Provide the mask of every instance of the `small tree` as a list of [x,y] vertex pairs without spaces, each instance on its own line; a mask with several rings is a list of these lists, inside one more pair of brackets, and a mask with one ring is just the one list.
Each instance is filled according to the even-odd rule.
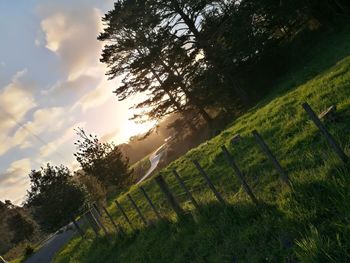
[[33,170],[29,175],[31,183],[31,188],[28,192],[25,204],[27,206],[33,208],[33,214],[35,219],[41,226],[44,231],[52,231],[66,224],[72,220],[83,206],[85,204],[86,192],[83,187],[72,180],[72,175],[68,168],[64,166],[55,167],[47,164],[46,168],[41,168],[41,170]]
[[74,155],[81,166],[85,174],[91,176],[95,176],[105,187],[107,189],[114,186],[120,187],[129,183],[131,179],[130,175],[132,171],[129,170],[129,163],[128,158],[124,157],[119,148],[112,143],[103,143],[95,136],[86,134],[84,130],[80,128],[76,130],[77,134],[80,138],[75,144],[77,148],[77,152]]

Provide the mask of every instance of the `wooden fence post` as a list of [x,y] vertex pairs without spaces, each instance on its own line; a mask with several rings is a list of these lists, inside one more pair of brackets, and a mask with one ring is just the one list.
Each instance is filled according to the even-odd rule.
[[84,232],[80,227],[78,223],[76,221],[74,217],[72,219],[73,224],[77,230],[79,234],[80,234],[82,238],[85,238],[84,233]]
[[227,160],[233,169],[236,175],[239,179],[245,191],[249,196],[253,202],[257,205],[258,205],[258,201],[246,181],[243,174],[234,161],[232,157],[225,146],[223,145],[221,148],[224,153]]
[[302,106],[310,118],[319,129],[328,142],[336,153],[344,163],[348,162],[349,160],[348,156],[345,154],[343,150],[336,141],[326,128],[318,117],[312,109],[309,104],[305,102],[305,103],[302,104]]
[[167,184],[161,174],[154,178],[156,182],[162,191],[165,195],[168,201],[178,217],[183,217],[184,212],[171,192]]
[[103,224],[99,216],[98,210],[97,210],[94,205],[91,209],[92,211],[92,215],[96,221],[102,229],[103,231],[106,235],[108,234],[107,230]]
[[92,214],[90,210],[88,211],[87,211],[84,215],[87,220],[95,233],[96,237],[100,236],[99,235],[100,226],[98,224],[95,220],[95,219]]
[[208,175],[196,160],[192,160],[193,164],[195,165],[197,169],[201,174],[203,176],[209,187],[212,191],[220,203],[225,204],[225,202],[221,195],[217,190],[211,181]]
[[158,211],[155,207],[153,203],[145,190],[141,185],[139,189],[140,189],[140,190],[143,194],[148,203],[151,207],[154,212],[159,220],[161,219],[161,217]]
[[261,136],[256,129],[252,133],[255,139],[264,153],[265,153],[272,163],[277,171],[280,175],[285,184],[286,184],[289,186],[290,186],[290,182],[289,178],[287,174],[280,164],[279,162]]
[[147,225],[148,225],[148,223],[144,216],[143,215],[141,211],[135,202],[132,198],[130,194],[127,194],[127,196],[132,205],[141,219],[144,224]]
[[117,207],[121,212],[126,221],[130,226],[133,230],[134,229],[132,224],[125,212],[120,203],[116,200],[115,199],[115,203]]
[[199,207],[198,203],[196,201],[193,197],[191,193],[186,186],[176,170],[177,169],[173,169],[172,171],[174,175],[181,187],[185,192],[188,197],[191,201],[195,207],[196,208],[198,209]]
[[96,203],[91,204],[93,205],[93,207],[97,213],[99,217],[102,217],[102,214],[99,208]]
[[108,211],[103,205],[102,207],[105,213],[109,219],[116,230],[123,233],[123,229],[118,225],[116,223]]

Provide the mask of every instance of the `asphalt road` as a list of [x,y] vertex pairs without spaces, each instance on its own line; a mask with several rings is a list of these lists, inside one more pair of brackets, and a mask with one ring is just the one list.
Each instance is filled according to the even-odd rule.
[[68,230],[62,233],[53,235],[50,239],[45,242],[41,248],[25,261],[25,263],[48,263],[52,262],[53,259],[56,254],[76,233],[73,226],[73,230]]

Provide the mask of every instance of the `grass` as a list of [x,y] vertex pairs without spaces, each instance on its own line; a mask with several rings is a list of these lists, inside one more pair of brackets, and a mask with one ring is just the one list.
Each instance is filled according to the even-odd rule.
[[26,246],[27,248],[31,248],[32,249],[31,251],[33,252],[29,253],[26,253],[26,249],[22,252],[22,256],[20,256],[17,258],[10,261],[10,263],[22,263],[26,261],[32,255],[37,251],[41,249],[42,245],[42,244],[39,243],[35,245],[27,244]]
[[[131,187],[129,192],[146,216],[152,223],[148,226],[143,225],[125,195],[118,197],[134,225],[134,232],[129,228],[113,204],[108,207],[113,216],[126,230],[126,234],[95,238],[91,234],[85,241],[75,237],[56,257],[55,263],[72,262],[296,262],[350,262],[350,164],[343,164],[332,151],[315,126],[308,118],[301,105],[305,100],[319,113],[332,104],[336,104],[340,122],[325,124],[349,156],[350,137],[350,28],[326,34],[323,41],[314,46],[305,57],[305,62],[282,79],[276,81],[274,92],[258,105],[238,119],[233,121],[220,135],[192,150],[172,163],[161,172],[186,213],[182,218],[177,218],[171,210],[159,189],[152,178],[142,184],[165,219],[158,221],[136,186]],[[292,191],[282,183],[272,165],[262,153],[250,133],[256,128],[282,163],[293,183]],[[220,149],[220,145],[226,145],[240,167],[246,175],[247,181],[262,204],[259,209],[252,204],[228,165]],[[194,159],[198,160],[226,201],[226,206],[220,205],[190,161]],[[201,208],[197,211],[187,199],[171,173],[173,167],[177,170],[193,193],[194,198],[200,203]],[[238,132],[243,138],[237,145],[230,145],[230,139]],[[112,227],[105,221],[111,231]]]

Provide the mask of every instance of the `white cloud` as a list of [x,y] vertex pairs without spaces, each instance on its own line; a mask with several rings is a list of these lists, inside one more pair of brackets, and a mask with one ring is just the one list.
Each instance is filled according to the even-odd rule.
[[102,28],[101,18],[102,14],[99,9],[87,6],[83,2],[81,6],[74,5],[70,8],[64,5],[56,7],[52,10],[46,10],[44,17],[41,23],[41,28],[45,36],[46,42],[46,48],[58,55],[60,57],[63,71],[67,74],[69,80],[73,80],[91,69],[91,67],[98,67],[99,61],[99,55],[102,45],[97,39],[97,37]]
[[58,53],[59,49],[61,46],[63,41],[67,39],[68,39],[71,34],[70,30],[72,30],[68,25],[67,19],[65,15],[61,13],[57,13],[53,15],[52,16],[45,19],[41,22],[41,26],[42,30],[46,33],[46,48],[52,51]]
[[66,129],[63,135],[48,143],[40,148],[39,158],[46,158],[56,153],[57,154],[59,149],[64,146],[65,143],[69,142],[69,145],[73,145],[73,138],[74,138],[76,134],[74,130],[75,129],[79,127],[83,127],[87,124],[82,122],[80,123],[74,124],[74,125]]
[[17,130],[14,135],[14,143],[20,146],[21,149],[27,148],[33,145],[33,141],[39,140],[36,136],[40,138],[40,134],[49,132],[50,133],[56,132],[62,129],[66,125],[72,122],[73,120],[72,116],[69,115],[65,108],[61,107],[53,107],[51,108],[46,108],[40,109],[34,112],[32,121],[29,121]]
[[26,70],[18,72],[13,78],[12,82],[0,91],[0,155],[2,155],[12,148],[13,144],[16,144],[15,140],[10,135],[11,131],[16,127],[18,127],[23,120],[27,113],[36,106],[36,103],[32,93],[30,92],[30,88],[27,84],[22,81],[22,77],[26,74]]
[[31,168],[30,160],[27,158],[19,160],[18,160],[10,164],[9,168],[7,169],[5,173],[1,174],[0,175],[0,181],[2,186],[8,186],[17,184],[21,181],[25,180]]
[[15,119],[17,121],[21,121],[24,117],[28,111],[35,107],[36,105],[33,95],[28,91],[28,87],[26,87],[26,84],[21,81],[21,77],[27,72],[25,71],[21,71],[16,74],[13,78],[10,84],[0,91],[0,128],[1,133],[5,133],[16,125]]
[[3,199],[15,200],[13,204],[19,205],[24,199],[25,195],[23,189],[28,189],[30,185],[30,181],[28,175],[31,170],[31,165],[29,159],[25,158],[25,159],[18,160],[10,164],[9,168],[5,172],[0,175],[0,191],[2,192],[1,197]]
[[[45,91],[46,94],[65,92],[70,88],[74,94],[78,93],[81,97],[75,104],[73,109],[80,109],[83,111],[100,106],[112,96],[112,90],[108,87],[110,83],[105,76],[106,67],[99,62],[100,55],[103,44],[97,40],[97,37],[102,30],[102,23],[101,19],[103,15],[102,11],[96,7],[97,2],[90,1],[76,0],[73,5],[70,0],[68,5],[67,1],[53,2],[49,2],[41,5],[40,14],[43,18],[41,24],[41,28],[46,40],[46,48],[58,55],[62,64],[62,68],[66,75],[66,80],[58,83],[49,90]],[[86,82],[87,80],[93,83],[89,86]],[[109,0],[103,4],[110,4]]]
[[83,112],[87,111],[88,109],[95,108],[101,105],[109,99],[113,95],[110,87],[110,83],[105,79],[102,79],[97,88],[91,91],[85,95],[80,99],[79,99],[73,107],[73,109],[80,108],[81,108]]
[[50,108],[45,108],[37,110],[34,114],[33,113],[34,118],[33,122],[29,122],[26,126],[27,128],[31,129],[34,133],[39,134],[45,131],[48,132],[53,132],[61,129],[64,123],[68,120],[69,120],[69,116],[66,116],[65,108],[61,107],[54,107]]
[[100,80],[101,74],[99,77],[91,75],[84,74],[73,80],[68,80],[64,81],[60,80],[56,82],[53,86],[48,89],[41,91],[41,94],[47,96],[53,97],[62,96],[71,96],[73,95],[82,96],[92,89],[93,88],[96,87]]

